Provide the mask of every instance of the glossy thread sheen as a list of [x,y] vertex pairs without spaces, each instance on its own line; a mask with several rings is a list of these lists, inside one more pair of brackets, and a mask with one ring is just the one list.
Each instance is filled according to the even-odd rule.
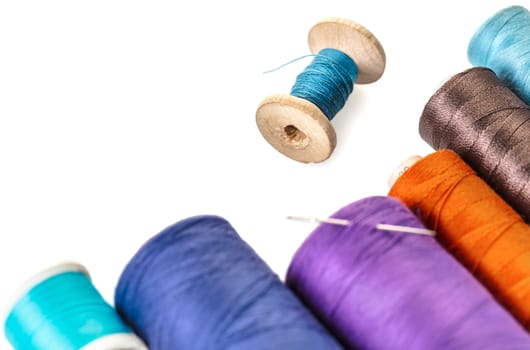
[[133,333],[120,318],[118,314],[102,297],[85,274],[78,272],[65,272],[49,278],[35,286],[20,299],[9,314],[5,324],[5,335],[15,350],[78,350],[94,341],[109,335],[118,334],[128,334]]
[[467,70],[454,76],[433,95],[426,105],[420,119],[419,130],[421,137],[435,149],[452,149],[465,161],[498,193],[527,220],[530,220],[530,107],[501,82],[497,78],[494,72],[489,69],[480,67]]
[[489,67],[525,101],[530,104],[530,12],[522,6],[512,6],[499,11],[487,20],[475,33],[468,46],[468,58],[473,65]]
[[331,217],[349,220],[352,224],[348,226],[321,224],[306,240],[296,253],[288,271],[286,282],[323,321],[349,349],[394,350],[469,350],[530,349],[530,339],[528,334],[460,264],[439,245],[433,237],[379,230],[374,227],[379,223],[425,228],[407,207],[393,197],[369,197],[353,203],[339,210]]
[[120,278],[115,297],[117,308],[146,342],[151,350],[187,349],[202,350],[338,350],[342,348],[336,341],[280,280],[257,254],[241,238],[227,221],[217,216],[198,216],[181,221],[169,227],[151,239],[142,247],[128,264]]
[[448,251],[459,259],[525,327],[530,330],[530,228],[515,211],[476,174],[457,154],[450,150],[439,150],[419,160],[397,179],[388,195],[401,199],[413,212],[418,213],[427,227],[436,231],[438,238]]
[[327,118],[331,121],[338,112],[342,109],[353,90],[354,84],[358,77],[358,70],[356,64],[349,56],[342,52],[334,49],[327,48],[320,51],[315,57],[309,66],[304,69],[304,71],[297,76],[295,84],[291,90],[291,95],[310,101],[318,107]]

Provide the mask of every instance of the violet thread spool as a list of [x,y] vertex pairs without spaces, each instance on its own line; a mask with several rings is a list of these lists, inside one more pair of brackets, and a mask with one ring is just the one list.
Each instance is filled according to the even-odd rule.
[[394,350],[469,350],[530,349],[530,337],[520,324],[503,308],[498,304],[490,293],[432,237],[407,233],[382,230],[375,228],[381,224],[426,228],[405,205],[395,198],[380,196],[364,198],[346,206],[330,217],[337,219],[347,220],[352,224],[344,225],[324,223],[318,226],[305,241],[294,256],[288,270],[286,283],[323,322],[347,349]]
[[[275,94],[264,99],[258,107],[256,114],[256,122],[259,130],[264,138],[278,151],[288,157],[303,163],[318,163],[324,161],[330,157],[336,145],[336,133],[330,121],[335,115],[326,115],[318,105],[306,99],[287,94]],[[308,41],[311,52],[316,55],[327,49],[336,50],[350,58],[356,70],[357,79],[354,83],[365,84],[377,81],[383,74],[386,63],[386,58],[384,50],[377,38],[369,31],[361,25],[347,19],[335,18],[330,18],[322,21],[313,26],[309,32]],[[328,98],[334,100],[347,99],[343,96],[332,96]]]

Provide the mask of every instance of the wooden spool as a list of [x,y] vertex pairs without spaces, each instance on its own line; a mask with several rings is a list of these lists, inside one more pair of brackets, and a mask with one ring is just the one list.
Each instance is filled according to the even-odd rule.
[[[317,163],[328,159],[336,146],[336,134],[330,122],[318,107],[311,102],[288,94],[277,94],[265,98],[258,107],[256,114],[257,125],[262,135],[273,147],[286,156],[304,163]],[[372,33],[362,26],[349,20],[337,18],[330,18],[322,21],[313,26],[309,32],[308,41],[310,50],[314,54],[325,48],[331,48],[341,51],[349,56],[357,65],[359,74],[356,83],[365,84],[374,82],[380,78],[384,71],[386,62],[385,53],[381,44]]]

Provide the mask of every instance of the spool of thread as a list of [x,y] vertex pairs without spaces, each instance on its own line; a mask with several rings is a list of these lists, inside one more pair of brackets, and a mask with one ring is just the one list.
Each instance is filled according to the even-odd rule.
[[196,216],[176,223],[149,240],[137,253],[127,265],[119,281],[115,296],[117,308],[146,342],[151,350],[185,349],[206,350],[228,349],[233,350],[263,350],[267,349],[318,350],[341,349],[340,345],[238,234],[226,220],[215,216]]
[[396,181],[390,190],[389,195],[400,199],[414,212],[418,214],[427,227],[436,231],[439,240],[445,248],[462,262],[492,293],[527,329],[530,329],[530,269],[530,228],[514,210],[479,177],[457,154],[450,150],[439,150],[419,160],[408,168]]
[[331,217],[349,220],[350,226],[322,224],[316,228],[297,251],[288,270],[286,282],[340,340],[349,349],[421,350],[480,349],[526,349],[530,347],[530,337],[508,312],[500,306],[486,289],[430,236],[380,230],[375,226],[385,224],[419,228],[425,228],[409,209],[395,198],[376,196],[357,201],[339,210]]
[[452,77],[432,96],[426,105],[420,119],[419,130],[421,137],[435,149],[452,149],[467,163],[499,194],[527,220],[530,220],[530,142],[530,107],[526,104],[498,79],[493,71],[483,67],[469,69]]
[[258,107],[256,114],[257,125],[264,138],[277,150],[289,158],[305,163],[317,163],[328,159],[336,146],[336,133],[330,122],[342,108],[352,91],[354,83],[365,84],[377,81],[384,72],[386,61],[385,53],[382,46],[375,36],[361,25],[346,19],[330,18],[322,21],[313,26],[309,33],[309,46],[312,53],[316,55],[312,63],[298,76],[290,94],[277,94],[265,98]]
[[143,343],[122,320],[116,311],[103,298],[93,285],[85,267],[77,263],[64,263],[45,270],[34,276],[21,287],[5,318],[4,329],[6,337],[15,350],[148,350]]
[[468,59],[473,65],[491,68],[499,77],[503,81],[525,101],[530,104],[530,12],[522,6],[510,6],[499,11],[484,22],[474,34],[468,46]]

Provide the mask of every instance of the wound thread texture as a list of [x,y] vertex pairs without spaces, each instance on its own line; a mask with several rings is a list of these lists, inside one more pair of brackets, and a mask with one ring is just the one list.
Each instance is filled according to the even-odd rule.
[[241,238],[226,220],[215,216],[197,216],[176,223],[149,240],[137,253],[128,264],[120,277],[115,296],[117,309],[146,342],[151,350],[187,349],[202,350],[277,350],[282,349],[305,350],[338,350],[342,348],[336,341],[260,258]]
[[435,149],[452,149],[468,164],[498,193],[528,221],[530,217],[530,108],[497,78],[494,72],[486,68],[472,68],[454,76],[433,95],[426,105],[420,119],[419,130],[421,137]]
[[339,210],[331,217],[349,220],[351,225],[320,224],[305,241],[296,253],[289,268],[286,282],[342,341],[348,349],[428,350],[442,350],[527,349],[530,345],[530,338],[521,325],[504,309],[498,304],[489,292],[432,237],[408,233],[379,230],[375,226],[381,223],[411,227],[425,228],[422,224],[406,206],[395,198],[376,196],[357,201]]
[[501,10],[484,22],[471,39],[468,48],[468,59],[473,65],[491,68],[499,77],[505,83],[526,102],[530,104],[530,12],[522,6],[511,6]]
[[10,312],[5,322],[4,329],[7,338],[15,350],[79,350],[110,336],[120,335],[128,337],[121,342],[113,342],[115,347],[104,349],[117,349],[144,350],[145,348],[119,316],[115,309],[109,305],[95,288],[86,274],[78,271],[70,271],[51,276],[33,287],[19,299]]
[[291,95],[310,101],[318,107],[327,118],[331,121],[338,112],[342,109],[353,90],[354,84],[358,76],[358,70],[354,61],[347,54],[335,49],[327,48],[320,51],[314,58],[310,65],[305,68],[304,71],[297,76],[295,84],[291,90]]
[[437,237],[447,250],[458,258],[528,330],[530,323],[530,239],[530,228],[514,210],[481,179],[457,154],[450,150],[440,150],[421,159],[400,176],[390,190],[389,195],[398,198],[420,217],[427,227],[434,230],[438,233]]

